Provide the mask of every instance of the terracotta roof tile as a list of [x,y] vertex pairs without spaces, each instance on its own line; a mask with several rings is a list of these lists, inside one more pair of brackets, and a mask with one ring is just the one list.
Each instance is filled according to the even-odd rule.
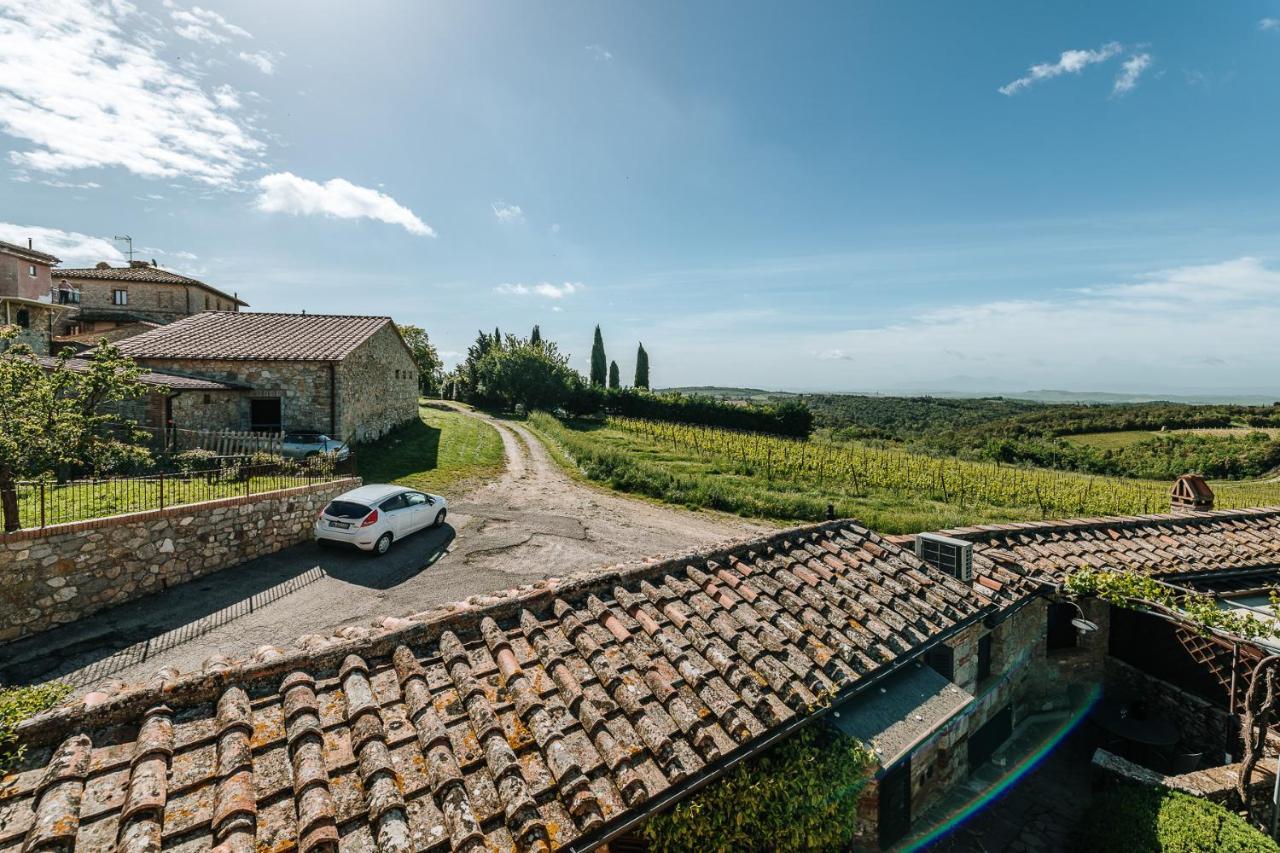
[[388,317],[351,316],[244,312],[203,312],[116,343],[123,354],[138,359],[324,361],[342,360],[375,333],[392,322]]
[[165,670],[148,687],[90,694],[82,706],[58,710],[22,724],[27,756],[8,781],[0,811],[0,850],[27,846],[251,849],[255,847],[317,849],[541,850],[600,843],[652,799],[707,776],[713,765],[838,694],[847,695],[876,671],[990,611],[992,602],[850,522],[834,522],[699,554],[555,580],[386,623],[381,629],[345,628],[335,637],[306,636],[293,652],[264,646],[249,663],[210,659],[205,674],[180,678]]
[[61,260],[50,254],[42,252],[17,244],[10,243],[5,241],[0,241],[0,253],[11,254],[27,259],[34,260],[40,263],[47,264],[57,264]]
[[994,566],[1015,561],[1024,573],[1061,582],[1069,572],[1081,568],[1134,570],[1157,576],[1204,573],[1224,569],[1244,569],[1280,566],[1280,507],[1129,517],[1077,519],[1048,522],[1033,530],[1023,525],[990,526],[948,531],[942,533],[975,542],[975,571],[989,574]]

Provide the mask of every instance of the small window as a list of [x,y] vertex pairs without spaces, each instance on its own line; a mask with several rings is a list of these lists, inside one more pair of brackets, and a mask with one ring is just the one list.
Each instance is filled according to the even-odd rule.
[[979,638],[978,647],[976,681],[981,683],[991,676],[992,668],[992,635],[988,633]]
[[128,305],[128,291],[124,289],[115,289],[112,293],[113,304],[119,306]]
[[28,273],[30,277],[37,277],[37,266],[33,264],[28,266]]
[[16,314],[16,322],[18,326],[24,329],[30,329],[30,315],[28,309],[19,309]]
[[204,298],[204,304],[205,310],[209,310],[210,306],[210,299],[207,294]]
[[212,402],[212,398],[210,394],[207,393],[203,395],[203,403],[207,405]]

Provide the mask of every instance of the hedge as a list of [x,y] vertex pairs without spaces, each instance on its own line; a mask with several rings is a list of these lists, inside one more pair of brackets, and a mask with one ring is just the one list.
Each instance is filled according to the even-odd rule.
[[826,727],[808,727],[759,756],[746,761],[671,810],[649,819],[640,830],[654,853],[696,850],[717,853],[756,851],[828,851],[844,849],[851,842],[856,826],[858,796],[876,762],[873,755],[856,740]]
[[1280,849],[1275,842],[1234,813],[1217,804],[1183,793],[1160,788],[1124,784],[1094,798],[1078,827],[1075,848],[1080,850],[1167,853],[1277,853]]

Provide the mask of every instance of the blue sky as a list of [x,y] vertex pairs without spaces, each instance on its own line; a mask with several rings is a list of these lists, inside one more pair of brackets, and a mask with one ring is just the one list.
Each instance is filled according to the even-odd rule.
[[535,321],[585,368],[593,325],[602,324],[609,353],[629,377],[637,340],[646,343],[657,385],[724,384],[831,390],[1060,388],[1173,393],[1280,391],[1280,244],[1279,240],[1280,3],[607,3],[245,2],[0,0],[0,240],[32,237],[73,264],[119,258],[110,237],[130,233],[141,255],[240,295],[255,309],[384,314],[425,326],[445,354],[463,352],[479,327],[526,332]]

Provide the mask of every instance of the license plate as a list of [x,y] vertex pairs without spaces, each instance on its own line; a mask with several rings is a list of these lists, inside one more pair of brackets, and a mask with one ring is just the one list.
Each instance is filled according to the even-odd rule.
[[350,523],[345,522],[333,521],[329,521],[329,526],[333,528],[346,529],[350,528]]

